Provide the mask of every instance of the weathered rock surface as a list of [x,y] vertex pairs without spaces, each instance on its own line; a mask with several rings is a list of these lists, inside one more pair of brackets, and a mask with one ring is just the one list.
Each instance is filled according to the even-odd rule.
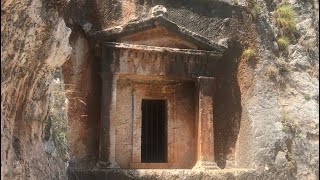
[[[296,43],[294,43],[288,47],[288,55],[282,55],[278,56],[269,50],[277,47],[270,47],[262,41],[260,43],[261,61],[255,71],[255,87],[249,101],[248,105],[251,109],[250,116],[253,122],[253,128],[256,132],[255,134],[256,158],[254,161],[254,166],[264,172],[268,179],[278,178],[287,179],[319,179],[319,156],[317,152],[319,143],[319,99],[319,78],[318,71],[319,67],[318,22],[318,7],[317,2],[288,1],[293,8],[296,14],[296,26],[299,36]],[[284,79],[285,83],[285,87],[274,81],[266,78],[265,74],[268,69],[278,63],[287,69],[287,74],[279,77]],[[269,23],[271,28],[275,26],[272,22],[272,15],[263,13],[261,18]],[[274,10],[266,1],[260,1],[266,13]],[[261,26],[263,23],[259,21],[257,25]]]
[[[62,118],[61,121],[64,125],[66,121],[64,114],[65,102],[63,98],[63,88],[56,88],[63,85],[63,79],[60,72],[55,72],[68,58],[71,52],[71,48],[69,45],[69,37],[71,30],[65,25],[64,21],[55,10],[56,2],[35,0],[33,1],[14,1],[6,0],[1,2],[1,179],[61,179],[66,176],[67,159],[61,156],[58,151],[62,152],[58,142],[61,139],[61,145],[65,144],[62,129],[60,134],[53,134],[58,128],[53,120],[49,127],[50,118]],[[59,96],[54,96],[58,90],[61,92]],[[58,100],[60,104],[53,103]]]
[[[319,29],[319,16],[318,1],[307,1],[291,0],[287,1],[293,8],[296,13],[296,27],[298,35],[295,42],[290,44],[286,53],[281,53],[276,42],[278,30],[272,18],[272,13],[282,1],[257,0],[261,10],[257,19],[251,17],[246,1],[223,0],[219,1],[194,0],[172,1],[164,0],[156,1],[138,1],[110,0],[104,1],[70,0],[63,9],[64,19],[58,13],[61,2],[35,0],[29,1],[14,1],[6,0],[1,2],[1,168],[1,179],[62,179],[65,175],[68,162],[72,168],[94,168],[97,162],[99,146],[98,142],[99,116],[100,110],[87,108],[99,103],[100,92],[98,79],[99,65],[95,60],[95,54],[91,51],[94,46],[84,33],[103,30],[148,17],[153,6],[160,4],[165,7],[167,17],[178,25],[229,48],[221,69],[217,74],[220,85],[217,91],[217,129],[215,137],[225,143],[215,149],[217,163],[223,170],[201,173],[180,170],[157,172],[151,175],[155,171],[119,172],[95,171],[79,172],[79,176],[101,178],[112,177],[124,177],[152,179],[172,179],[176,178],[195,179],[319,179]],[[244,48],[255,47],[259,62],[248,62],[241,54]],[[71,27],[73,32],[69,40],[71,31],[66,25]],[[247,170],[239,171],[235,168],[243,168]],[[68,144],[69,154],[65,151]],[[68,130],[65,138],[66,125]],[[83,32],[77,28],[83,27]]]

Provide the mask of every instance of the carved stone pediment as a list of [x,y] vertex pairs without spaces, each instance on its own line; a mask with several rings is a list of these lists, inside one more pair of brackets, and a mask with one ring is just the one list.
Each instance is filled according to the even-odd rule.
[[196,49],[200,50],[213,51],[219,53],[223,53],[227,48],[197,33],[191,31],[179,25],[175,22],[166,17],[166,12],[165,14],[162,9],[161,13],[153,12],[149,18],[139,20],[130,22],[129,23],[95,32],[89,33],[89,36],[98,42],[113,42],[152,46],[163,47],[177,48],[184,49]]
[[116,41],[119,43],[134,44],[151,46],[164,47],[174,48],[185,49],[201,49],[201,47],[200,47],[194,43],[193,43],[182,38],[178,35],[161,26],[156,26],[154,28],[139,32],[137,32],[133,34],[121,37]]

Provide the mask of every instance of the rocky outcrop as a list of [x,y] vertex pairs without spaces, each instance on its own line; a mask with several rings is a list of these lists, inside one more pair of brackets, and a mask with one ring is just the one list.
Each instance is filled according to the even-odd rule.
[[[216,74],[219,85],[216,100],[216,138],[223,142],[221,146],[215,146],[216,160],[220,168],[225,169],[212,177],[226,177],[231,168],[245,168],[250,169],[238,177],[270,179],[319,179],[319,109],[319,35],[319,17],[318,1],[306,0],[302,1],[294,0],[283,1],[269,0],[247,1],[243,0],[199,1],[192,0],[176,1],[161,0],[157,1],[129,1],[111,0],[101,1],[81,0],[59,1],[55,2],[38,0],[27,1],[15,0],[6,0],[1,2],[1,119],[1,179],[61,179],[65,177],[66,169],[69,161],[71,167],[91,168],[95,167],[98,156],[99,109],[89,108],[98,103],[100,94],[99,64],[93,52],[95,45],[84,32],[98,32],[147,18],[153,6],[160,4],[166,7],[168,19],[177,23],[177,27],[182,27],[228,48],[225,58]],[[274,20],[274,12],[282,3],[287,3],[295,13],[294,38],[283,51],[277,42],[282,29]],[[255,58],[251,59],[241,54],[248,49],[253,49]],[[151,177],[144,171],[134,177]],[[170,177],[166,175],[153,175],[154,178]],[[199,177],[211,177],[200,173]],[[73,29],[72,34],[66,24]]]
[[316,1],[288,1],[288,5],[292,8],[296,15],[295,18],[296,37],[290,44],[286,50],[282,51],[277,45],[274,40],[269,42],[267,39],[279,38],[278,34],[279,30],[274,20],[274,12],[281,3],[265,1],[257,1],[262,10],[257,24],[260,33],[260,60],[254,72],[255,76],[253,92],[246,105],[249,110],[249,117],[252,121],[252,128],[254,129],[255,155],[253,166],[265,174],[267,179],[319,179],[319,157],[317,152],[319,143],[319,112],[318,108],[319,104],[319,76],[317,72],[319,68],[318,21],[318,6]]
[[[68,58],[71,52],[71,48],[69,45],[69,36],[71,31],[65,24],[56,9],[58,4],[52,1],[43,1],[39,0],[27,1],[16,1],[6,0],[1,2],[1,179],[61,179],[66,176],[67,156],[64,152],[64,137],[63,132],[67,129],[60,129],[55,118],[59,118],[62,123],[66,123],[66,116],[62,115],[65,110],[65,103],[63,91],[59,86],[63,85],[63,79],[60,72],[56,71]],[[57,97],[57,91],[62,92]],[[59,103],[54,103],[54,101],[59,101]]]

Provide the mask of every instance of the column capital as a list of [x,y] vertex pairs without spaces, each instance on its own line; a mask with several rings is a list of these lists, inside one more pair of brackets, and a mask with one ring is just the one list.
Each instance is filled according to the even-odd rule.
[[203,76],[198,76],[197,79],[200,80],[212,80],[217,79],[215,77]]
[[197,82],[199,90],[199,94],[200,93],[203,95],[208,96],[212,96],[214,94],[215,90],[215,78],[213,77],[200,76],[198,77],[197,78]]
[[198,77],[197,78],[197,83],[203,85],[210,85],[214,83],[216,78],[214,77],[200,76]]

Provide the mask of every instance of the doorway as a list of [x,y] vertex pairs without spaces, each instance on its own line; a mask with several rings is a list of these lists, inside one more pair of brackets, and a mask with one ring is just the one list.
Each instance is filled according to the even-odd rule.
[[148,163],[166,163],[167,161],[167,120],[166,100],[149,100],[143,99],[141,104],[142,114],[142,121],[141,144],[141,162]]

